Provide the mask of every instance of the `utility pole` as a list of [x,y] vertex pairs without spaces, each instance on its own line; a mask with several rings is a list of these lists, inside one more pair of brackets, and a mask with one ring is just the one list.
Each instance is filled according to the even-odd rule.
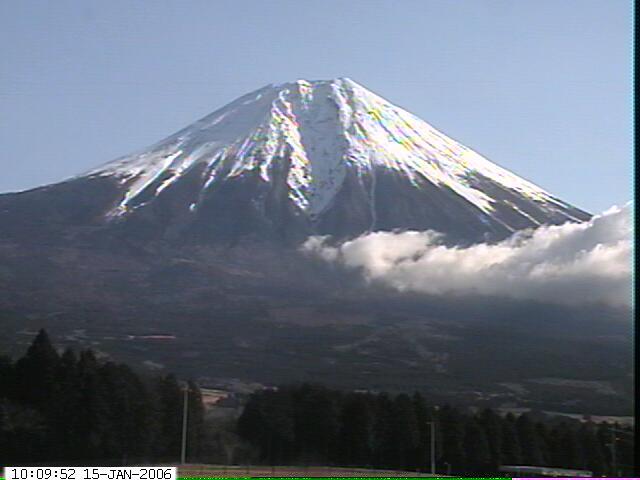
[[435,451],[435,421],[430,421],[426,423],[430,426],[430,454],[431,474],[434,475],[436,474]]
[[181,463],[183,466],[186,462],[186,456],[187,434],[188,406],[188,385],[185,385],[183,390],[184,394],[183,401],[183,414],[182,431],[181,454]]

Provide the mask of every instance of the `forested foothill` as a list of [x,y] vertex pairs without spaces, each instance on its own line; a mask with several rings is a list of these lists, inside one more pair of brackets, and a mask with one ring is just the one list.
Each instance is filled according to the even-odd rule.
[[[68,349],[60,354],[51,343],[46,332],[41,330],[23,356],[12,363],[10,358],[0,356],[0,465],[44,464],[89,465],[176,462],[180,459],[183,406],[183,387],[173,375],[150,377],[140,375],[127,365],[101,360],[91,349],[78,352]],[[189,382],[188,429],[189,455],[194,458],[198,457],[203,435],[203,408],[199,388],[194,384]]]
[[188,384],[187,462],[246,465],[317,465],[391,469],[427,472],[431,470],[431,444],[433,440],[436,471],[462,475],[497,474],[501,465],[527,465],[589,470],[596,476],[624,476],[632,473],[633,457],[632,430],[615,423],[599,423],[531,414],[503,415],[492,409],[474,410],[448,405],[434,406],[421,393],[399,394],[337,390],[317,385],[288,385],[260,390],[248,396],[236,414],[224,417],[207,415],[198,386],[192,382],[181,384],[173,375],[153,376],[139,373],[128,366],[99,358],[95,351],[56,350],[42,329],[24,355],[16,360],[0,355],[0,463],[4,465],[47,464],[77,465],[178,463],[180,459],[183,410],[183,388]]
[[[323,464],[420,471],[430,471],[431,422],[435,422],[435,453],[437,472],[464,475],[496,474],[500,465],[525,465],[558,467],[593,471],[594,475],[629,473],[633,462],[632,433],[617,425],[554,419],[536,420],[535,415],[527,414],[502,416],[489,408],[473,413],[450,406],[437,407],[429,404],[421,394],[347,393],[309,385],[301,385],[256,393],[250,398],[238,423],[239,434],[259,449],[262,461],[271,464]],[[611,444],[614,432],[617,438],[614,459]]]

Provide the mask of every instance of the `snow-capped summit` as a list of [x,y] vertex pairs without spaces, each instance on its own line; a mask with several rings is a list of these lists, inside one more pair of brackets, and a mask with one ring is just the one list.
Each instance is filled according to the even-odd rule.
[[317,233],[349,236],[372,230],[405,229],[434,229],[461,240],[471,241],[503,237],[516,230],[548,223],[586,220],[589,215],[559,200],[542,189],[496,165],[405,110],[394,105],[347,77],[332,80],[302,81],[266,86],[238,99],[145,150],[117,159],[70,181],[110,181],[116,186],[116,194],[103,211],[102,220],[112,223],[138,221],[153,225],[163,234],[190,231],[226,237],[268,233],[298,238]]

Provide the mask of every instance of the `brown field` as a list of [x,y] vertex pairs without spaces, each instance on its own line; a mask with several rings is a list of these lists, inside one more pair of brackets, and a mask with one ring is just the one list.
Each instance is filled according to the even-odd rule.
[[195,465],[178,466],[178,477],[185,477],[432,477],[428,474],[406,471],[378,470],[355,468],[347,468],[312,466],[306,467],[276,466],[277,467],[254,466],[243,467],[237,466]]

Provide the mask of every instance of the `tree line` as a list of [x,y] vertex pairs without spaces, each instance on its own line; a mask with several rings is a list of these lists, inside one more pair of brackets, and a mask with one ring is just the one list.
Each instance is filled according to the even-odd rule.
[[[176,378],[171,375],[152,377],[141,376],[126,365],[98,359],[91,349],[77,353],[68,348],[60,355],[52,345],[46,332],[41,330],[23,356],[14,362],[8,357],[0,355],[0,464],[13,465],[54,463],[121,464],[160,462],[176,462],[180,460],[183,405],[183,392]],[[199,388],[190,382],[188,410],[188,458],[197,458],[200,453],[204,412]]]
[[[341,391],[315,385],[292,385],[258,391],[249,396],[239,417],[205,420],[202,397],[196,384],[189,382],[187,461],[205,463],[283,465],[322,465],[422,471],[430,471],[431,421],[435,427],[435,459],[438,472],[475,476],[496,473],[500,465],[531,465],[590,470],[596,475],[616,476],[630,473],[633,463],[633,446],[628,435],[620,435],[614,452],[611,447],[612,429],[625,430],[622,426],[587,422],[540,419],[528,414],[503,416],[490,409],[474,412],[446,405],[439,408],[430,404],[419,392],[414,395]],[[173,375],[155,376],[141,375],[126,365],[98,359],[90,349],[77,353],[67,348],[61,355],[52,345],[46,332],[41,330],[23,356],[15,361],[0,355],[0,465],[55,464],[75,465],[176,463],[180,461],[183,406],[183,391]]]
[[313,385],[299,385],[257,392],[252,395],[238,421],[238,434],[258,449],[261,462],[272,465],[332,465],[420,471],[430,471],[431,422],[435,422],[435,454],[438,472],[465,475],[478,475],[498,472],[499,465],[527,465],[589,470],[595,475],[613,474],[614,460],[620,474],[629,473],[633,460],[633,449],[629,441],[618,440],[615,461],[610,446],[613,425],[573,421],[535,421],[530,414],[501,416],[489,408],[473,414],[451,406],[437,408],[428,404],[420,393],[398,395],[344,392]]

